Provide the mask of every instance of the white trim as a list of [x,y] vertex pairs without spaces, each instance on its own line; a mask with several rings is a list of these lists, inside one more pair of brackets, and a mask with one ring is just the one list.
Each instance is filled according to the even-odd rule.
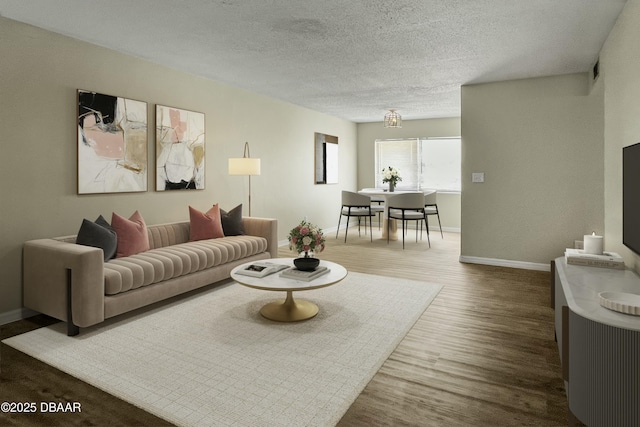
[[[461,232],[461,228],[451,227],[447,227],[443,226],[442,229],[443,232],[450,232],[459,233]],[[438,233],[440,232],[440,228],[437,226],[430,225],[429,228],[430,232],[434,232],[434,231]],[[416,229],[415,225],[409,224],[408,227],[410,229]]]
[[20,320],[40,314],[35,311],[31,310],[27,308],[21,308],[17,309],[11,311],[0,313],[0,325],[8,324],[9,323]]
[[[442,227],[443,232],[450,232],[459,233],[461,232],[461,228],[451,227]],[[438,231],[439,231],[439,228],[437,227],[431,227],[430,225],[430,230],[433,231],[433,230]]]
[[[328,228],[322,230],[324,231],[326,237],[330,236],[337,231],[337,226]],[[443,227],[442,230],[444,232],[449,232],[460,233],[462,229],[454,227]],[[281,247],[288,246],[288,239],[278,240],[278,246]],[[429,228],[431,232],[439,232],[440,230],[438,226],[430,226]],[[377,221],[372,223],[373,228],[375,228],[379,225]],[[343,230],[346,228],[345,224],[341,224],[340,229]],[[409,223],[409,228],[416,228]],[[353,227],[357,227],[357,223],[350,226]]]
[[489,258],[466,256],[459,256],[459,262],[466,263],[479,264],[495,266],[515,268],[522,269],[544,271],[550,271],[550,264],[545,264],[520,261],[509,260]]
[[[325,239],[331,236],[331,234],[336,232],[338,227],[336,225],[335,227],[325,228],[321,229],[325,235]],[[288,239],[278,240],[278,245],[279,247],[288,246],[289,242],[288,243]],[[340,229],[343,230],[346,228],[346,224],[341,224]],[[353,225],[350,226],[354,227],[358,225],[357,224]]]
[[[447,227],[443,226],[442,229],[443,232],[448,232],[459,233],[461,232],[461,228],[457,227]],[[434,232],[434,231],[438,233],[441,231],[440,230],[439,226],[431,225],[429,225],[429,228],[430,232]],[[407,228],[410,229],[415,230],[416,228],[414,221],[413,220],[407,224]],[[378,221],[372,223],[374,227],[378,226]],[[402,226],[398,225],[398,229],[402,228],[400,227]],[[421,228],[424,230],[423,226]]]
[[[333,233],[337,231],[339,227],[335,226],[333,227],[323,229],[323,233],[325,234],[325,238],[330,234],[328,233]],[[340,229],[343,230],[346,228],[346,224],[344,222],[342,225],[341,223]],[[358,224],[352,224],[352,227],[354,227]]]

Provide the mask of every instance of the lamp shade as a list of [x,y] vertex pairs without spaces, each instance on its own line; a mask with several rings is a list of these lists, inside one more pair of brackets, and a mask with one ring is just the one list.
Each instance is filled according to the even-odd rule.
[[261,164],[260,159],[256,158],[242,157],[244,158],[229,158],[228,163],[229,175],[261,175]]

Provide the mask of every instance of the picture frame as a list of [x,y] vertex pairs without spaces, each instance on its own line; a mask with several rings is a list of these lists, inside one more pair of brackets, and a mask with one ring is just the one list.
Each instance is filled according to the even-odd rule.
[[160,105],[156,105],[156,191],[181,190],[205,190],[205,147],[206,143],[205,120],[205,114],[184,109]]
[[77,194],[123,193],[147,191],[148,134],[147,125],[147,103],[131,99],[78,89],[77,94]]

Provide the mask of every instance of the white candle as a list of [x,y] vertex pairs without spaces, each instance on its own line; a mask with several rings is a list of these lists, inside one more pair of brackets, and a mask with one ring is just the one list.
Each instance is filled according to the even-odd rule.
[[583,243],[584,249],[584,253],[588,254],[603,255],[603,236],[597,236],[594,231],[591,235],[584,235],[584,239]]

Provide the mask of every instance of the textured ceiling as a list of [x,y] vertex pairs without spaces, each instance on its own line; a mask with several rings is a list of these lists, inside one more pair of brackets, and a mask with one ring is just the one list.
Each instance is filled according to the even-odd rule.
[[386,109],[397,109],[404,119],[460,116],[460,85],[588,71],[592,67],[603,44],[627,0],[230,0],[109,0],[0,0],[0,15],[171,67],[356,122],[381,121]]

